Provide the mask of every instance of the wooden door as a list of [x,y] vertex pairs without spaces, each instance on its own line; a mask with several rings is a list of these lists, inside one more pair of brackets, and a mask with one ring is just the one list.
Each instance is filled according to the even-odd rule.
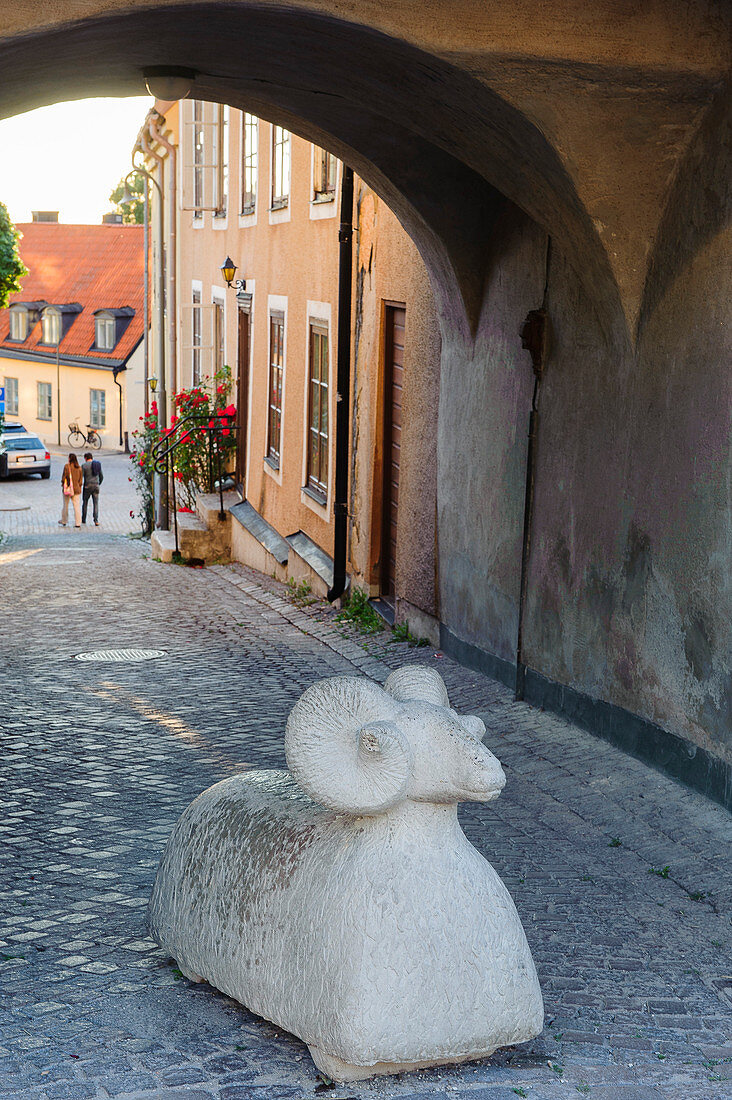
[[238,350],[237,373],[237,445],[236,478],[237,485],[244,498],[246,497],[246,458],[248,403],[248,384],[250,353],[250,314],[248,310],[238,309]]
[[383,459],[384,467],[381,568],[381,596],[393,605],[395,600],[395,586],[401,442],[404,342],[406,311],[403,306],[387,305],[385,309],[384,344],[384,442]]

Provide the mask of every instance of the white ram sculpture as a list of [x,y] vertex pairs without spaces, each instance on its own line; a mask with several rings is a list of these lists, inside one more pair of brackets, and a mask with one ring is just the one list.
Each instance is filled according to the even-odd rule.
[[495,800],[506,782],[500,763],[480,742],[486,730],[480,718],[459,716],[449,705],[445,684],[434,670],[411,665],[391,674],[383,688],[366,679],[344,676],[321,681],[305,691],[288,718],[285,745],[289,771],[251,771],[222,781],[198,797],[180,818],[165,849],[150,902],[149,918],[152,935],[190,979],[205,981],[306,1042],[317,1068],[341,1082],[485,1056],[500,1046],[529,1040],[543,1029],[543,1003],[532,957],[513,901],[494,869],[468,841],[457,821],[457,802]]

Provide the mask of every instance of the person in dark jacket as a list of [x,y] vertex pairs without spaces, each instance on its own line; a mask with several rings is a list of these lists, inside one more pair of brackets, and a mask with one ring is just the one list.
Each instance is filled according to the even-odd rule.
[[103,480],[103,473],[100,461],[93,458],[91,452],[86,452],[84,456],[84,462],[82,467],[83,479],[83,499],[81,523],[86,524],[88,503],[91,496],[93,507],[93,517],[95,526],[99,526],[99,510],[98,506],[99,490]]

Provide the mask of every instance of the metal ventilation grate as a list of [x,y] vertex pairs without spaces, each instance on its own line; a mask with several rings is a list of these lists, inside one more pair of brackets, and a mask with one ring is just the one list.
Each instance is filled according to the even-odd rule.
[[150,660],[166,656],[166,651],[150,649],[110,649],[79,653],[74,658],[79,661],[124,662],[132,662]]

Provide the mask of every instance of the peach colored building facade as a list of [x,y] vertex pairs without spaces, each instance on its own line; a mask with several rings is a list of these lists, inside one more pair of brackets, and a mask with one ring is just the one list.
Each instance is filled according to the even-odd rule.
[[[268,122],[220,105],[186,101],[157,105],[166,118],[159,128],[175,151],[176,167],[162,144],[152,149],[165,157],[161,172],[168,195],[173,171],[176,179],[175,246],[175,348],[168,339],[168,391],[204,383],[225,363],[232,369],[239,424],[238,486],[247,507],[234,512],[232,555],[267,573],[308,580],[319,594],[325,594],[332,581],[340,199],[342,164],[319,148]],[[414,633],[438,638],[435,557],[436,430],[440,342],[428,278],[416,248],[385,204],[356,176],[354,202],[348,570],[354,584],[385,600],[384,613],[408,622]],[[236,263],[236,282],[228,288],[220,270],[227,256]],[[166,251],[169,256],[171,215],[168,209]]]

